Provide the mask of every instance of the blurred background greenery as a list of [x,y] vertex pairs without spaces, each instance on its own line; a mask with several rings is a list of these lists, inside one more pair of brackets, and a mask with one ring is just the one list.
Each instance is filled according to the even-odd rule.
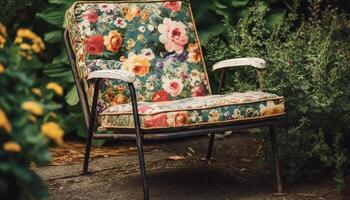
[[[349,173],[350,129],[350,65],[348,61],[350,57],[350,23],[349,19],[350,5],[348,0],[204,0],[189,0],[191,1],[209,72],[213,63],[222,59],[249,56],[262,57],[268,61],[268,71],[264,74],[266,89],[287,97],[288,127],[280,136],[282,162],[284,177],[291,182],[306,178],[314,178],[326,171],[333,174],[339,188],[345,188],[346,177]],[[0,21],[8,27],[8,37],[15,39],[18,29],[22,27],[28,28],[44,39],[46,49],[29,60],[18,57],[10,58],[17,61],[14,66],[26,65],[31,67],[29,71],[18,68],[10,77],[16,77],[27,85],[26,94],[34,87],[44,92],[48,82],[57,83],[65,91],[62,97],[53,92],[43,95],[48,102],[47,110],[54,111],[57,117],[53,120],[61,124],[67,135],[85,137],[86,132],[78,97],[64,48],[62,35],[64,28],[64,13],[75,0],[2,0],[1,5]],[[251,89],[256,85],[254,73],[248,69],[232,71],[227,81],[226,91]],[[210,76],[215,92],[219,76],[210,72]],[[8,112],[11,106],[6,107],[0,98],[0,108]],[[52,116],[44,118],[38,125],[51,120]],[[8,88],[12,85],[0,82],[2,88]],[[22,49],[9,46],[8,52]],[[94,142],[100,146],[104,141]]]

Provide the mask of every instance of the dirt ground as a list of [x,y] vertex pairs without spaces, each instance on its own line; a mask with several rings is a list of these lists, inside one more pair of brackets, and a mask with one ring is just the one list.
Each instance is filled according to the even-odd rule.
[[[323,178],[314,182],[304,182],[285,186],[286,196],[280,197],[274,196],[274,177],[269,166],[263,167],[261,163],[263,149],[265,145],[262,141],[253,139],[249,134],[235,134],[224,139],[215,140],[214,155],[215,160],[210,163],[205,162],[201,159],[206,152],[208,137],[200,137],[166,142],[148,143],[146,149],[146,160],[149,179],[151,200],[276,200],[334,200],[341,199],[341,195],[336,190],[331,179]],[[107,200],[111,199],[120,200],[136,200],[142,199],[142,191],[138,168],[138,161],[135,151],[129,155],[125,154],[103,158],[93,158],[90,164],[91,175],[81,175],[82,163],[40,168],[36,170],[44,179],[49,189],[50,199],[55,200],[65,200],[86,199]],[[130,142],[124,142],[116,141],[116,149],[130,147]],[[98,149],[94,151],[102,151]]]

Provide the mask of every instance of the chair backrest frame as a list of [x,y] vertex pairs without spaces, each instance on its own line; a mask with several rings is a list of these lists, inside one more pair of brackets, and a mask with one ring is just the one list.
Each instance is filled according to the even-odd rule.
[[69,34],[67,30],[65,30],[63,34],[64,38],[65,46],[67,53],[69,61],[72,71],[73,76],[77,90],[78,95],[81,103],[83,114],[84,119],[86,127],[90,126],[89,125],[90,117],[90,111],[87,99],[87,95],[77,71],[77,68],[75,58],[75,54],[72,48],[69,37]]

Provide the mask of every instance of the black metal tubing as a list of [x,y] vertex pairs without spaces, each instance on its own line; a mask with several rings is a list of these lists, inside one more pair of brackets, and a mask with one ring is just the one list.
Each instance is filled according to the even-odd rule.
[[215,135],[215,133],[211,133],[210,136],[210,138],[207,151],[206,159],[209,160],[211,159],[212,152],[214,143]]
[[82,107],[83,115],[86,127],[88,130],[89,125],[89,121],[90,113],[86,95],[84,90],[83,87],[82,83],[78,74],[76,66],[75,55],[72,49],[70,42],[69,35],[67,30],[65,30],[63,35],[64,37],[65,46],[69,60],[72,71],[72,72],[77,90],[80,102]]
[[141,179],[143,188],[143,192],[144,200],[148,200],[150,199],[149,195],[148,182],[146,171],[144,154],[143,145],[143,135],[141,132],[141,128],[139,118],[137,102],[136,93],[133,83],[128,83],[129,88],[132,102],[132,106],[133,112],[136,135],[136,142],[137,144],[139,161],[141,174]]
[[100,79],[96,79],[94,88],[94,92],[92,105],[92,109],[90,113],[90,119],[88,129],[88,135],[86,139],[86,144],[84,158],[83,172],[85,175],[88,171],[89,160],[91,147],[92,140],[94,129],[95,131],[96,112],[98,97],[99,93]]

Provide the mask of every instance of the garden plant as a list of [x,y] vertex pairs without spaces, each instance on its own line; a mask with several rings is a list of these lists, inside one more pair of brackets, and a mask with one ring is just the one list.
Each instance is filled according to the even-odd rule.
[[45,166],[50,162],[51,157],[48,151],[48,145],[53,141],[58,144],[63,144],[63,139],[64,131],[59,124],[61,120],[54,112],[62,106],[56,102],[63,94],[63,88],[55,82],[46,82],[42,81],[40,71],[43,65],[38,59],[36,55],[45,50],[45,45],[41,38],[30,30],[25,28],[21,28],[17,30],[15,37],[8,36],[6,27],[0,23],[0,86],[2,89],[0,91],[0,199],[28,199],[29,197],[42,198],[47,196],[46,188],[43,183],[40,177],[29,168],[32,166]]
[[[279,135],[281,164],[284,179],[291,183],[307,179],[317,179],[324,173],[333,175],[337,188],[342,189],[346,187],[346,177],[349,177],[350,147],[350,62],[350,24],[349,17],[350,5],[347,0],[207,0],[191,0],[207,65],[209,71],[214,63],[223,59],[243,57],[260,57],[267,60],[267,69],[263,76],[265,81],[263,86],[269,91],[286,97],[286,109],[288,113],[288,123]],[[76,1],[72,0],[5,0],[0,2],[0,84],[1,88],[0,93],[0,199],[8,199],[9,195],[15,195],[14,199],[25,199],[29,196],[41,199],[48,195],[42,180],[31,168],[48,165],[51,159],[48,149],[50,145],[62,144],[64,134],[74,137],[83,137],[87,135],[76,89],[63,43],[64,17],[65,11]],[[256,87],[255,71],[247,69],[231,70],[226,79],[226,92],[250,90]],[[219,79],[218,74],[209,72],[214,91]],[[104,140],[94,141],[94,145],[103,145]],[[272,159],[264,156],[267,164]]]

